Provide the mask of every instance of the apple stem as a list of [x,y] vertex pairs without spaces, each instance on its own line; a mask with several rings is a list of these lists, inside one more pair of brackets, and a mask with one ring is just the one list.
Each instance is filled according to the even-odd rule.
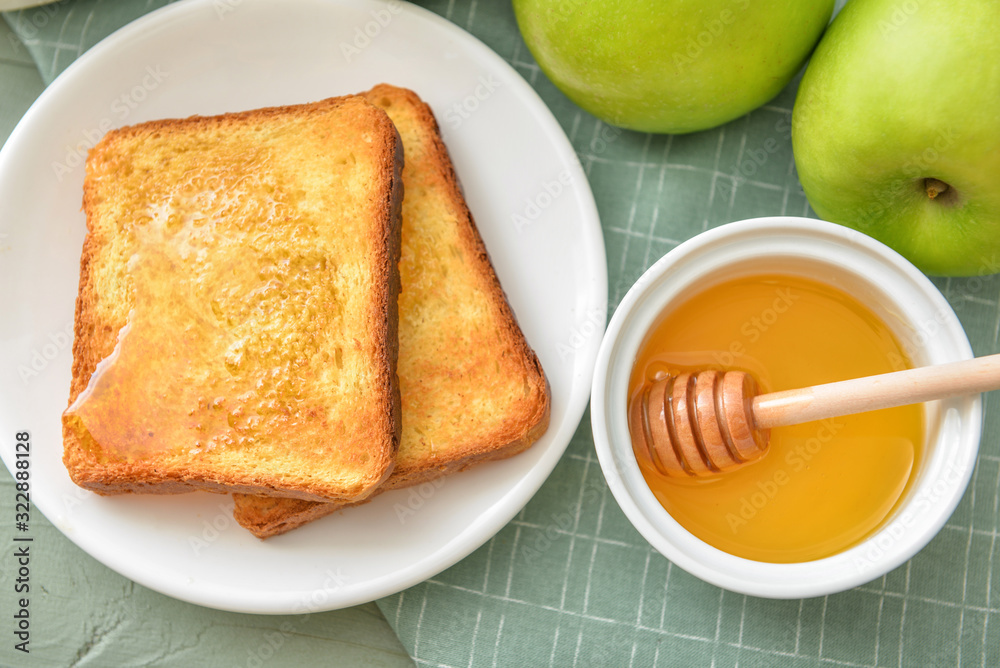
[[924,180],[924,184],[927,196],[932,200],[947,191],[950,187],[949,184],[935,178],[931,177]]

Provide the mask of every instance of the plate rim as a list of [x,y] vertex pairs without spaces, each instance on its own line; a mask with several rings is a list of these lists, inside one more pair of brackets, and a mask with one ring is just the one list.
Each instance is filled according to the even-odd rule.
[[[586,223],[588,257],[581,264],[600,271],[580,293],[590,296],[603,317],[597,336],[589,337],[577,352],[585,358],[583,375],[575,374],[567,390],[565,414],[561,424],[549,426],[563,433],[559,443],[553,443],[524,476],[513,483],[498,501],[489,506],[483,528],[461,530],[450,542],[434,550],[417,563],[409,564],[390,575],[363,581],[355,586],[337,586],[333,600],[302,610],[302,589],[293,591],[299,598],[279,597],[273,592],[254,590],[250,593],[225,590],[225,597],[182,589],[171,580],[159,581],[147,565],[111,560],[108,550],[99,551],[81,535],[69,535],[58,523],[49,521],[78,548],[120,575],[168,596],[202,606],[237,612],[268,614],[294,614],[343,608],[391,595],[423,581],[450,567],[489,541],[520,512],[549,477],[581,423],[590,400],[590,388],[599,347],[608,320],[608,275],[606,250],[598,210],[586,174],[567,135],[540,96],[512,65],[473,34],[428,9],[396,0],[401,9],[454,37],[463,50],[471,50],[505,73],[516,94],[544,134],[560,147],[558,163],[575,173],[574,206]],[[117,29],[78,57],[43,91],[15,127],[0,153],[0,170],[34,141],[31,131],[36,119],[64,95],[64,89],[73,85],[81,72],[88,72],[94,62],[126,49],[151,31],[167,27],[170,22],[198,21],[195,14],[213,6],[213,0],[182,0],[154,10]],[[372,0],[295,0],[301,6],[322,5],[332,12],[339,7],[382,7]],[[44,499],[36,508],[48,517],[59,501]],[[6,447],[0,451],[10,470]],[[514,503],[507,502],[513,494],[517,497]]]

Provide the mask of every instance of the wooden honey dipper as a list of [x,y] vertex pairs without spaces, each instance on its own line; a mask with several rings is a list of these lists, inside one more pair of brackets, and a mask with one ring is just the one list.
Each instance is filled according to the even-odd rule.
[[760,395],[754,377],[741,371],[706,371],[669,376],[646,384],[630,403],[628,421],[634,449],[647,453],[660,472],[669,476],[706,476],[734,469],[758,459],[766,452],[771,428],[986,391],[1000,388],[1000,353],[978,358]]

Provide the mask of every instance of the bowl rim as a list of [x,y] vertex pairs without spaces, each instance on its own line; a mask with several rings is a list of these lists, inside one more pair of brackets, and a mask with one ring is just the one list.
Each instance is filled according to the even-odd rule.
[[[769,598],[809,598],[843,591],[878,578],[909,560],[937,534],[951,516],[967,488],[978,453],[982,424],[981,395],[928,403],[933,431],[927,442],[933,446],[904,501],[881,527],[861,542],[831,557],[799,563],[769,563],[733,556],[702,541],[682,527],[659,504],[643,480],[632,452],[625,415],[627,380],[638,344],[667,303],[698,278],[718,278],[723,269],[755,273],[772,273],[747,269],[765,256],[842,272],[843,277],[870,288],[879,299],[900,312],[900,322],[914,328],[911,344],[921,364],[940,363],[974,356],[968,338],[951,306],[930,279],[895,251],[865,234],[840,225],[809,218],[777,216],[743,220],[715,227],[681,243],[648,268],[624,296],[610,320],[597,357],[591,396],[591,423],[598,460],[613,496],[629,520],[651,546],[680,568],[707,582],[735,592]],[[932,316],[937,325],[929,333],[931,321],[913,319],[915,314]]]

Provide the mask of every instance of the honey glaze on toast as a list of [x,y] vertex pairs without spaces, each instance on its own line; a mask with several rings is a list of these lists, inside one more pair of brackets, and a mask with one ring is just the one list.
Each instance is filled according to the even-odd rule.
[[249,491],[308,499],[353,500],[364,497],[389,474],[398,441],[398,387],[395,383],[399,233],[402,155],[398,134],[382,111],[354,96],[317,103],[213,117],[154,122],[111,132],[90,155],[85,195],[88,229],[81,266],[71,402],[64,416],[64,461],[74,481],[97,492]]
[[[198,173],[158,201],[146,206],[139,218],[124,225],[129,247],[133,249],[126,266],[135,299],[112,355],[100,362],[88,385],[66,412],[79,420],[109,459],[137,459],[173,448],[188,448],[191,455],[220,447],[238,447],[252,444],[260,431],[279,433],[291,419],[302,419],[323,409],[317,400],[310,401],[302,372],[314,358],[343,367],[343,350],[325,351],[321,341],[324,328],[338,328],[337,313],[323,307],[337,270],[317,247],[315,223],[300,217],[276,226],[296,205],[287,201],[287,190],[270,183],[262,166],[252,164],[206,179]],[[216,225],[223,215],[245,220],[244,236],[227,235]],[[264,211],[253,190],[268,192]],[[252,163],[265,163],[264,158],[249,156]],[[339,424],[340,437],[346,434],[345,425]]]

